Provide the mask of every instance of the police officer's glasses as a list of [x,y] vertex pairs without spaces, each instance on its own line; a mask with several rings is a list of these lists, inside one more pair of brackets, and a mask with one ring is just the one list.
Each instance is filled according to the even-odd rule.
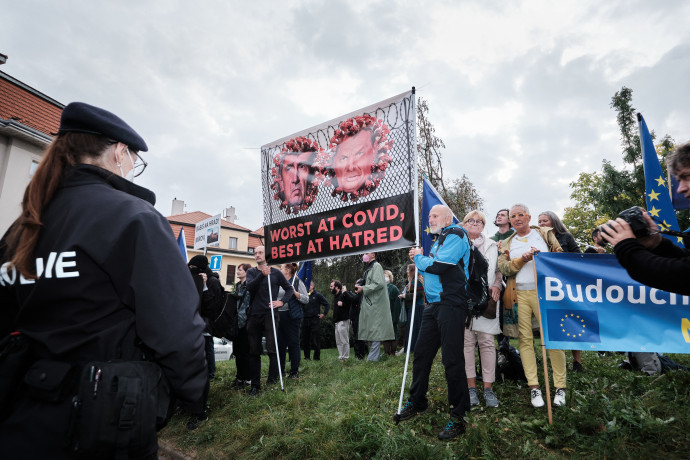
[[148,165],[146,161],[139,155],[138,151],[130,150],[128,147],[127,150],[128,154],[133,154],[136,159],[134,163],[134,177],[137,177],[142,174]]

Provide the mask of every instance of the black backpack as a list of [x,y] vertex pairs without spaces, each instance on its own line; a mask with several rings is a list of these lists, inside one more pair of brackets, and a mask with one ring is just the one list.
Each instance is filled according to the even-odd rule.
[[233,341],[237,339],[239,329],[238,324],[238,315],[237,308],[238,298],[234,293],[223,291],[215,310],[212,315],[208,316],[210,333],[215,337],[224,338],[228,340]]
[[[467,295],[468,323],[472,317],[478,317],[482,315],[487,308],[489,303],[490,295],[487,276],[488,272],[488,262],[481,252],[479,248],[473,245],[466,231],[462,227],[457,227],[441,233],[439,236],[439,246],[442,245],[447,235],[452,234],[458,235],[462,238],[467,237],[470,248],[467,285]],[[458,264],[464,271],[464,265],[461,257]]]

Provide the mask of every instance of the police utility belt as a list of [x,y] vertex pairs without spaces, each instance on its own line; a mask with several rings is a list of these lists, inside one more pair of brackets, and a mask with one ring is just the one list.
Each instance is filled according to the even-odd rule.
[[49,404],[65,404],[68,399],[70,413],[65,435],[65,445],[76,457],[95,458],[116,454],[116,458],[127,458],[128,452],[147,448],[155,437],[155,433],[166,425],[172,412],[170,387],[160,367],[152,361],[124,361],[90,362],[81,368],[77,364],[39,357],[34,342],[19,332],[14,332],[0,342],[0,421],[12,412],[15,401],[25,398]]

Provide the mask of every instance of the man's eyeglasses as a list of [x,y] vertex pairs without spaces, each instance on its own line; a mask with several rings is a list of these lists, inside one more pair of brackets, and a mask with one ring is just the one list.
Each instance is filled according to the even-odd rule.
[[526,216],[526,214],[524,213],[518,213],[510,215],[510,218],[513,219],[519,217],[521,218]]
[[137,151],[134,151],[127,148],[128,153],[132,154],[136,157],[136,161],[134,163],[134,177],[137,177],[143,173],[147,166],[147,162],[141,157]]
[[465,223],[470,224],[479,224],[483,225],[484,223],[483,221],[478,219],[476,220],[472,218],[465,220]]

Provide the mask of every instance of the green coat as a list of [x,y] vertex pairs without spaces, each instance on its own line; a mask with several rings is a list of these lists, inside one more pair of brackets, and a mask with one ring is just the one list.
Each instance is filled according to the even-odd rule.
[[395,337],[391,315],[389,298],[387,286],[385,281],[383,268],[376,260],[372,265],[366,276],[363,291],[359,321],[358,339],[365,341],[381,341],[394,340]]
[[396,286],[391,283],[387,285],[388,290],[389,298],[392,320],[394,325],[397,324],[399,319],[402,305],[401,299],[399,298],[400,292]]

